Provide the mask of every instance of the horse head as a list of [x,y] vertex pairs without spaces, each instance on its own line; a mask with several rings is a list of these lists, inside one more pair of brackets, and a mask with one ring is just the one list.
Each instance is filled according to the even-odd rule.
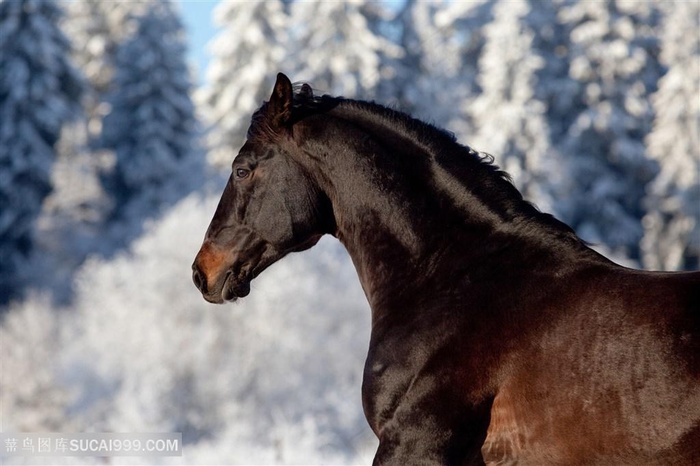
[[[194,283],[208,302],[218,303],[243,297],[249,293],[251,280],[269,266],[289,253],[310,248],[329,230],[332,214],[329,201],[321,191],[313,177],[297,160],[295,154],[298,150],[292,133],[294,93],[290,80],[280,72],[269,100],[254,114],[246,142],[233,161],[231,174],[192,267]],[[304,98],[312,98],[310,86],[304,85],[299,95]]]

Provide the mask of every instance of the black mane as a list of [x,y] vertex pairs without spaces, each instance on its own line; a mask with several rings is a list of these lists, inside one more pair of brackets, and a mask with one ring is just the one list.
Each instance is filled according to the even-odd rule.
[[[315,96],[307,85],[296,85],[294,95],[292,121],[300,121],[312,115],[332,112],[334,116],[350,121],[369,130],[373,129],[383,135],[391,134],[394,139],[399,138],[404,145],[409,144],[415,146],[422,152],[449,171],[454,171],[464,188],[476,195],[505,220],[523,218],[535,221],[539,224],[583,244],[571,228],[551,215],[540,211],[534,204],[524,199],[520,191],[516,188],[510,175],[496,164],[494,156],[458,142],[456,136],[452,132],[415,118],[403,112],[372,101],[356,100],[327,95]],[[266,132],[265,115],[267,102],[254,114],[251,129],[253,133]]]

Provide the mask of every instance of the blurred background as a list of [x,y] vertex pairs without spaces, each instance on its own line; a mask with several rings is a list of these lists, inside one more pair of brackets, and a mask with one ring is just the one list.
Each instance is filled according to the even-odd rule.
[[[453,131],[462,143],[491,154],[529,200],[568,223],[599,250],[623,265],[658,270],[700,269],[700,2],[693,0],[537,1],[533,0],[415,1],[200,1],[0,0],[0,429],[4,432],[183,432],[183,458],[49,458],[50,464],[370,464],[376,443],[363,418],[360,392],[362,369],[369,336],[369,310],[348,257],[338,241],[326,237],[316,248],[280,261],[254,282],[251,295],[240,303],[216,307],[205,303],[190,281],[190,269],[254,110],[268,97],[277,71],[285,72],[293,81],[310,83],[316,92],[378,101]],[[7,456],[0,447],[0,463],[23,463],[25,459]]]

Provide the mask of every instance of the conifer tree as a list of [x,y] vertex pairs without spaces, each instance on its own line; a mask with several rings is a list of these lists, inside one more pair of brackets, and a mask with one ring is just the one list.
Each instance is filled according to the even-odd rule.
[[[538,73],[545,65],[545,59],[537,48],[541,19],[553,8],[546,4],[533,6],[524,2],[499,2],[494,6],[494,20],[483,28],[486,40],[485,48],[479,60],[479,84],[482,90],[471,106],[471,114],[476,124],[476,132],[470,143],[478,149],[494,154],[498,164],[510,174],[525,197],[546,210],[552,210],[551,194],[546,192],[547,169],[552,166],[551,160],[553,155],[549,140],[549,130],[546,115],[546,103],[539,100],[535,93],[540,77]],[[537,15],[532,14],[531,8],[539,10]]]
[[190,94],[191,87],[188,69],[185,64],[184,32],[180,22],[169,1],[150,6],[145,14],[133,18],[135,29],[132,36],[118,46],[115,55],[115,74],[107,101],[112,110],[105,117],[99,145],[114,151],[116,157],[114,167],[102,173],[101,179],[106,191],[114,200],[112,218],[119,221],[140,220],[159,211],[159,209],[185,194],[199,180],[196,139],[197,126]]
[[644,218],[643,262],[646,268],[667,270],[700,268],[700,34],[700,2],[675,2],[668,5],[661,36],[661,62],[669,68],[660,80],[658,91],[651,97],[656,116],[653,128],[647,139],[648,155],[659,163],[660,171],[649,187],[645,203],[647,214]]
[[323,93],[338,95],[350,95],[356,98],[370,98],[380,80],[383,53],[392,53],[390,42],[380,35],[376,33],[370,20],[371,2],[364,0],[353,0],[342,2],[295,2],[290,5],[290,45],[289,54],[294,67],[291,71],[297,80],[310,82]]
[[59,138],[62,126],[81,115],[80,101],[85,89],[84,80],[69,61],[70,43],[58,27],[63,12],[53,0],[8,0],[0,2],[0,63],[2,67],[0,74],[0,303],[7,302],[21,286],[19,275],[22,263],[33,249],[33,226],[42,208],[43,199],[51,192],[51,170],[55,156],[54,146]]
[[118,45],[128,37],[134,26],[133,18],[141,15],[157,0],[141,0],[137,2],[106,2],[102,0],[80,0],[66,2],[66,16],[63,22],[63,29],[73,42],[73,61],[81,70],[89,82],[92,91],[86,102],[86,112],[88,117],[90,134],[94,137],[100,132],[106,106],[102,105],[113,82],[115,56]]
[[645,156],[644,139],[651,130],[653,115],[651,97],[662,71],[658,56],[658,40],[655,35],[659,20],[658,4],[650,2],[628,2],[617,0],[609,2],[577,2],[563,7],[558,15],[571,29],[571,38],[567,51],[569,58],[569,74],[577,83],[578,91],[570,100],[569,114],[573,121],[559,147],[560,152],[565,156],[570,179],[575,180],[559,201],[563,218],[587,241],[606,245],[614,255],[636,261],[640,258],[639,244],[643,233],[641,221],[644,214],[642,202],[647,184],[656,174],[656,164]]
[[234,156],[245,141],[245,137],[250,121],[250,114],[268,98],[277,71],[289,72],[286,52],[288,44],[288,19],[283,2],[279,0],[261,2],[221,2],[214,10],[214,22],[222,29],[210,44],[212,56],[207,72],[208,85],[197,94],[197,100],[202,103],[210,128],[207,138],[210,163],[219,166],[229,166]]
[[391,29],[399,31],[397,43],[402,53],[385,54],[390,71],[380,84],[382,101],[395,102],[402,110],[455,132],[461,137],[471,138],[473,125],[465,109],[469,108],[478,87],[476,80],[478,60],[484,45],[482,26],[490,17],[491,1],[477,2],[457,2],[447,7],[439,0],[425,1],[408,0],[398,12],[391,24]]

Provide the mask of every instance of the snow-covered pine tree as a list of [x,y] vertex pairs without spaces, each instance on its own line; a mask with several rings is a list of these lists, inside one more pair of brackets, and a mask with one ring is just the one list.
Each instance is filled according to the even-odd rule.
[[535,33],[533,39],[532,46],[544,60],[544,66],[537,70],[536,74],[538,78],[534,90],[536,99],[545,103],[547,123],[550,131],[549,138],[552,145],[558,146],[566,136],[576,117],[584,109],[580,98],[581,88],[580,83],[569,75],[571,57],[569,52],[572,24],[561,18],[561,12],[566,11],[565,6],[577,0],[555,0],[546,3],[530,1],[531,8],[526,20]]
[[[66,246],[64,240],[86,247],[90,243],[79,236],[75,229],[99,220],[103,207],[96,172],[100,158],[90,151],[90,128],[100,128],[103,116],[98,111],[101,96],[107,89],[111,76],[111,51],[108,26],[103,7],[106,3],[96,0],[62,1],[65,11],[61,23],[61,29],[71,41],[71,60],[88,81],[88,91],[82,100],[84,117],[64,127],[56,147],[56,163],[53,170],[53,191],[45,202],[45,211],[38,239],[50,247],[47,252],[63,264],[80,262],[84,257],[78,257],[74,248]],[[71,273],[51,274],[64,277],[70,281]],[[48,233],[42,238],[42,232]]]
[[263,2],[221,2],[213,11],[214,21],[222,29],[209,45],[212,56],[207,72],[207,86],[197,93],[197,99],[204,111],[204,115],[210,128],[207,139],[210,163],[217,166],[229,166],[233,158],[244,142],[252,113],[268,97],[278,71],[290,72],[286,47],[288,43],[287,28],[288,20],[283,2],[279,0],[271,0]]
[[[113,160],[114,152],[94,145],[99,138],[104,117],[111,107],[106,102],[113,79],[115,55],[118,46],[136,28],[133,19],[138,13],[143,15],[147,7],[158,0],[141,0],[137,2],[107,2],[96,0],[63,1],[66,12],[61,23],[62,30],[72,41],[72,60],[83,73],[89,84],[89,91],[82,99],[85,117],[65,127],[57,145],[57,158],[53,176],[54,190],[45,203],[45,214],[42,219],[39,240],[47,247],[51,257],[58,263],[66,266],[79,264],[89,252],[104,245],[104,241],[94,242],[89,239],[108,212],[109,200],[100,187],[99,172]],[[52,276],[70,278],[72,273],[53,273]]]
[[66,2],[66,14],[62,26],[64,31],[74,42],[72,54],[74,62],[79,66],[91,84],[93,89],[102,93],[108,88],[111,78],[111,59],[116,42],[112,38],[104,6],[105,2],[97,0],[83,0],[79,1]]
[[[56,204],[65,204],[63,197],[76,198],[75,193],[95,192],[95,189],[84,189],[83,183],[95,182],[97,168],[100,158],[90,151],[90,142],[100,133],[105,105],[101,105],[111,81],[113,72],[113,53],[117,43],[111,33],[105,6],[114,3],[97,0],[70,1],[65,3],[66,14],[62,23],[65,34],[73,40],[72,56],[74,63],[82,70],[90,85],[90,91],[84,100],[85,113],[86,119],[77,123],[61,139],[59,154],[59,165],[67,175],[60,178],[68,182],[64,189],[58,182],[56,196],[62,198],[56,200]],[[76,171],[82,181],[76,184],[74,175]]]
[[398,11],[390,26],[403,53],[396,57],[387,56],[390,73],[379,86],[382,93],[381,101],[394,102],[402,109],[418,117],[454,131],[469,142],[472,126],[464,112],[476,92],[477,61],[484,44],[481,26],[489,20],[492,1],[472,2],[457,2],[448,6],[441,0],[423,1],[408,0]]
[[294,79],[310,83],[323,93],[352,96],[356,98],[368,98],[374,95],[374,90],[380,80],[383,53],[397,53],[398,51],[387,39],[376,33],[375,29],[368,19],[368,14],[374,10],[369,0],[352,0],[343,2],[294,2],[291,6],[289,59],[287,63]]
[[[448,100],[440,104],[446,107],[455,107],[459,111],[458,115],[454,116],[447,125],[450,130],[455,132],[465,143],[470,144],[471,138],[476,131],[476,124],[471,117],[471,109],[474,101],[482,92],[478,78],[479,70],[479,62],[483,53],[486,42],[484,25],[493,21],[493,13],[495,0],[481,0],[466,2],[454,2],[448,7],[443,9],[437,14],[436,23],[442,28],[450,31],[458,45],[459,65],[455,75],[450,80],[448,89],[456,89],[456,98],[452,103]],[[427,54],[434,55],[432,51],[426,49]],[[459,104],[455,105],[456,100]]]
[[479,60],[479,83],[482,91],[471,106],[471,116],[476,124],[476,133],[470,141],[476,148],[494,154],[498,164],[510,174],[525,197],[549,212],[552,207],[552,194],[547,191],[548,169],[553,166],[553,153],[549,141],[549,129],[546,114],[546,103],[538,100],[534,90],[538,87],[539,71],[546,66],[545,59],[535,46],[536,42],[542,42],[543,37],[536,38],[543,31],[542,27],[553,15],[554,5],[547,3],[498,1],[493,9],[494,20],[484,27],[486,41],[485,48]]
[[560,193],[569,190],[572,183],[576,183],[576,179],[572,179],[570,171],[563,168],[563,156],[559,149],[580,109],[578,105],[579,83],[569,75],[570,59],[568,52],[571,30],[571,26],[559,18],[560,11],[573,0],[553,0],[549,2],[538,2],[530,0],[530,12],[522,18],[533,34],[531,48],[543,61],[541,67],[533,73],[533,99],[544,105],[548,144],[548,153],[545,158],[540,156],[536,160],[540,161],[537,171],[536,190],[547,199],[540,207],[560,217]]
[[668,5],[661,36],[661,61],[669,69],[660,80],[658,90],[651,98],[656,114],[653,129],[647,139],[649,156],[659,162],[660,172],[650,185],[645,202],[647,213],[643,221],[645,231],[642,245],[644,266],[651,269],[675,270],[680,269],[697,269],[700,265],[700,34],[700,2],[673,2]]
[[108,100],[111,110],[105,117],[99,146],[115,151],[116,158],[114,166],[100,175],[106,192],[114,199],[112,218],[126,224],[133,220],[138,221],[157,212],[165,205],[172,203],[190,191],[202,178],[198,172],[199,162],[197,142],[198,128],[190,95],[191,86],[189,72],[185,62],[184,30],[170,2],[160,2],[151,6],[145,14],[133,18],[135,29],[132,35],[117,47],[115,58],[115,74]]
[[86,110],[89,122],[90,134],[95,137],[100,132],[106,106],[100,105],[105,99],[113,80],[115,56],[118,44],[122,42],[133,32],[134,24],[130,19],[143,14],[151,4],[158,0],[141,0],[137,2],[107,2],[100,0],[66,1],[66,16],[62,25],[64,31],[73,42],[73,61],[83,72],[91,85],[92,94],[86,102]]
[[656,35],[659,19],[658,3],[616,0],[608,2],[575,2],[561,8],[559,18],[571,28],[571,40],[567,51],[570,58],[569,74],[579,84],[579,91],[571,103],[571,111],[576,117],[559,149],[565,156],[570,178],[576,180],[560,201],[562,217],[586,240],[606,246],[615,257],[636,260],[640,258],[639,243],[643,233],[641,221],[644,212],[642,204],[646,186],[656,173],[656,164],[645,156],[644,140],[651,129],[653,114],[650,98],[663,71],[658,58],[658,42]]
[[[390,72],[383,76],[377,87],[380,102],[385,102],[394,105],[418,118],[428,118],[419,107],[421,103],[430,100],[430,96],[416,90],[418,86],[417,78],[427,72],[423,63],[425,42],[421,40],[420,33],[426,29],[430,29],[429,35],[434,36],[433,43],[438,42],[442,37],[437,29],[433,27],[432,16],[436,8],[435,2],[431,1],[421,2],[414,0],[408,0],[396,12],[388,23],[393,35],[391,37],[400,48],[401,52],[398,56],[385,60]],[[418,27],[418,23],[423,23],[422,27]]]
[[54,146],[59,138],[62,126],[81,115],[80,100],[85,90],[85,81],[69,61],[70,43],[58,27],[63,12],[53,0],[0,0],[0,62],[2,71],[0,75],[0,304],[8,301],[20,288],[19,272],[23,263],[33,248],[33,226],[41,210],[43,201],[51,190],[50,175],[55,156]]

